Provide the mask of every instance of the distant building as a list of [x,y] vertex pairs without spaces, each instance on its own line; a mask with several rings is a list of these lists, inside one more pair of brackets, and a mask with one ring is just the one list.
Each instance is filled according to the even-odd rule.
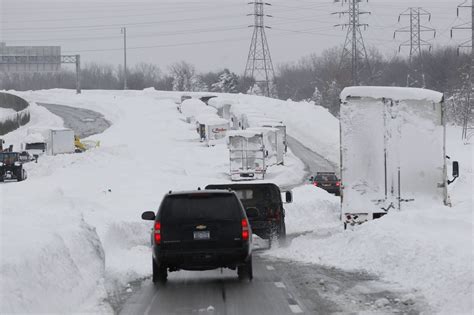
[[7,46],[5,42],[0,42],[0,72],[23,73],[46,72],[58,72],[61,68],[61,46]]

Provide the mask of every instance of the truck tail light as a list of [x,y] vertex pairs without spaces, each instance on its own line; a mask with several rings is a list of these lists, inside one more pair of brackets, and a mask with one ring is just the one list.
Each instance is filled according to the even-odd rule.
[[339,188],[340,184],[340,181],[337,181],[336,183],[336,187],[337,185]]
[[314,186],[318,186],[318,182],[314,181],[313,184]]
[[246,218],[245,218],[241,220],[242,232],[242,238],[245,242],[246,241],[249,239],[249,226],[248,222]]
[[154,236],[155,244],[160,244],[161,242],[161,223],[158,221],[156,221],[154,227]]

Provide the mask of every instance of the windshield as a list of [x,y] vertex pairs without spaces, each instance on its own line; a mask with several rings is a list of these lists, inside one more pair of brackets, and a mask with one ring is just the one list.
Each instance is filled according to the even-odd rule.
[[0,153],[0,162],[2,162],[6,164],[12,164],[17,160],[18,154],[19,153]]
[[224,220],[239,220],[241,217],[241,211],[239,203],[233,194],[198,194],[194,195],[179,195],[166,197],[163,202],[161,210],[161,220],[163,223],[180,222],[186,222],[200,220],[211,220],[215,221]]

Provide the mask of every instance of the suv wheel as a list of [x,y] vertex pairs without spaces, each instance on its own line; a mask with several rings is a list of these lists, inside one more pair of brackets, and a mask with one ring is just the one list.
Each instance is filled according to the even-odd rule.
[[153,269],[152,279],[153,283],[163,282],[161,283],[163,283],[167,281],[167,268],[163,266],[157,264],[154,259],[152,259],[152,263]]
[[24,176],[24,171],[21,167],[18,171],[17,176],[17,181],[20,182],[24,180],[25,179]]
[[253,272],[252,261],[252,257],[250,256],[246,263],[242,265],[238,266],[237,271],[239,279],[240,280],[246,280],[244,279],[252,280],[253,278]]

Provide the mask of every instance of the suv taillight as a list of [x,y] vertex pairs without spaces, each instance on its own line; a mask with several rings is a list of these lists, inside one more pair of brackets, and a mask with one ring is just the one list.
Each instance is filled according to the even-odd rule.
[[242,232],[242,238],[245,242],[246,241],[249,239],[249,226],[248,222],[246,218],[245,218],[241,220]]
[[318,186],[318,182],[315,181],[313,182],[314,186]]
[[339,188],[340,184],[340,181],[337,181],[336,183],[336,187],[337,185]]
[[154,227],[154,236],[155,244],[160,244],[161,242],[161,223],[158,221],[156,221]]

